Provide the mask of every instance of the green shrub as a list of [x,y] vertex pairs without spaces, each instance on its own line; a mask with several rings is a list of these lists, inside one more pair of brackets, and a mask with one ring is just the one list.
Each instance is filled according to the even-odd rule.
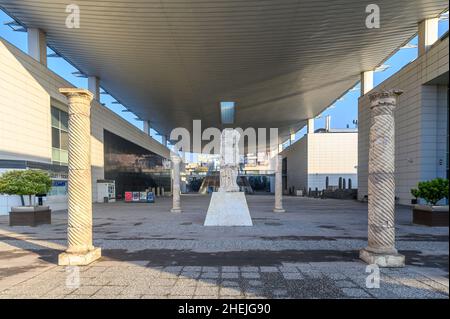
[[429,181],[419,182],[418,184],[417,193],[415,189],[411,190],[411,194],[420,198],[424,199],[428,204],[435,205],[439,201],[444,198],[448,198],[449,187],[449,183],[448,179],[438,178]]
[[51,187],[51,179],[47,173],[43,171],[37,170],[16,170],[6,172],[0,176],[0,194],[17,195],[23,196],[28,194],[30,204],[31,206],[31,196],[38,194],[44,194],[48,193]]
[[419,196],[420,194],[419,190],[415,188],[413,188],[412,190],[411,188],[411,192],[410,190],[412,196],[416,199],[417,199],[421,196]]

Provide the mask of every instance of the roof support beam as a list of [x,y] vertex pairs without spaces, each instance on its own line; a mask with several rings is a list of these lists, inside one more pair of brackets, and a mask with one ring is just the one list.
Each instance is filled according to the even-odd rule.
[[46,34],[41,29],[33,28],[27,28],[28,38],[28,54],[34,59],[43,65],[47,67],[47,63]]
[[88,90],[93,94],[93,98],[99,102],[100,102],[100,81],[99,77],[95,76],[89,76],[88,79]]
[[295,132],[291,132],[290,137],[290,145],[291,145],[295,142],[296,134]]
[[151,137],[151,128],[150,121],[143,121],[143,131],[148,135]]
[[374,72],[372,71],[366,71],[361,73],[361,82],[360,86],[361,90],[361,96],[365,95],[367,93],[373,89],[374,85]]
[[308,118],[307,125],[307,133],[310,134],[314,134],[315,129],[314,126],[315,122],[314,124],[315,119],[313,118],[309,119]]
[[425,19],[419,23],[418,38],[418,55],[420,56],[427,52],[430,47],[437,41],[438,37],[438,26],[439,18],[432,18],[430,19]]
[[162,135],[161,137],[162,141],[162,145],[166,146],[167,148],[167,136],[166,135]]

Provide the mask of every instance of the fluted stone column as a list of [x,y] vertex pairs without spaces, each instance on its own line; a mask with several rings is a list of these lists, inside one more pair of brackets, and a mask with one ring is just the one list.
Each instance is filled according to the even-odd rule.
[[69,106],[69,148],[68,169],[69,173],[68,182],[68,246],[67,251],[59,255],[58,265],[86,265],[101,257],[101,249],[93,247],[92,236],[92,188],[90,154],[90,106],[93,96],[88,90],[73,88],[64,88],[59,91],[67,97]]
[[404,256],[399,254],[395,247],[395,182],[394,178],[395,158],[395,136],[394,111],[396,104],[397,96],[401,94],[401,91],[387,91],[375,92],[369,96],[371,104],[369,144],[369,153],[368,202],[368,247],[360,251],[360,258],[369,264],[376,264],[381,267],[403,267],[405,260]]
[[276,212],[286,212],[283,208],[282,199],[282,156],[280,155],[276,155],[275,172],[275,203],[273,211]]
[[179,213],[182,212],[180,202],[180,165],[181,161],[180,157],[175,155],[171,157],[172,162],[173,166],[173,181],[172,188],[173,206],[171,210],[171,212],[175,213]]

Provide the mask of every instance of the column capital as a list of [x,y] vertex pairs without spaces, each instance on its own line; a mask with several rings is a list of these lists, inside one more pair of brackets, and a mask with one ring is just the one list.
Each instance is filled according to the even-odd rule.
[[391,89],[393,90],[385,90],[374,92],[369,94],[369,99],[371,103],[371,109],[378,107],[387,106],[395,107],[396,103],[397,97],[403,93],[403,91],[395,89]]
[[92,101],[93,97],[93,95],[89,90],[78,88],[60,88],[59,91],[60,93],[69,98],[76,97],[83,97],[89,100],[90,101]]
[[395,98],[403,93],[403,91],[398,89],[394,89],[390,90],[387,90],[377,91],[369,94],[369,98],[371,102],[382,99],[389,98]]

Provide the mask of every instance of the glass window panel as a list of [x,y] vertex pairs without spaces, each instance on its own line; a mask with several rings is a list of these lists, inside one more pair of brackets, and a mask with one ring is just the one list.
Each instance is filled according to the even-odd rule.
[[52,147],[55,148],[60,148],[60,133],[59,129],[52,127]]
[[54,161],[59,162],[60,160],[60,150],[55,148],[53,148],[52,151],[52,161]]
[[68,113],[61,111],[60,112],[60,124],[61,124],[60,128],[63,130],[67,131],[68,129]]
[[52,187],[49,192],[48,195],[49,196],[55,196],[57,194],[57,190],[56,187]]
[[68,162],[68,151],[62,150],[60,152],[60,162],[64,164],[67,164]]
[[68,150],[68,132],[64,131],[60,131],[61,138],[60,139],[60,148],[63,150]]
[[51,107],[51,123],[52,127],[53,127],[59,128],[59,121],[60,123],[59,117],[59,113],[60,113],[58,109],[54,107]]

